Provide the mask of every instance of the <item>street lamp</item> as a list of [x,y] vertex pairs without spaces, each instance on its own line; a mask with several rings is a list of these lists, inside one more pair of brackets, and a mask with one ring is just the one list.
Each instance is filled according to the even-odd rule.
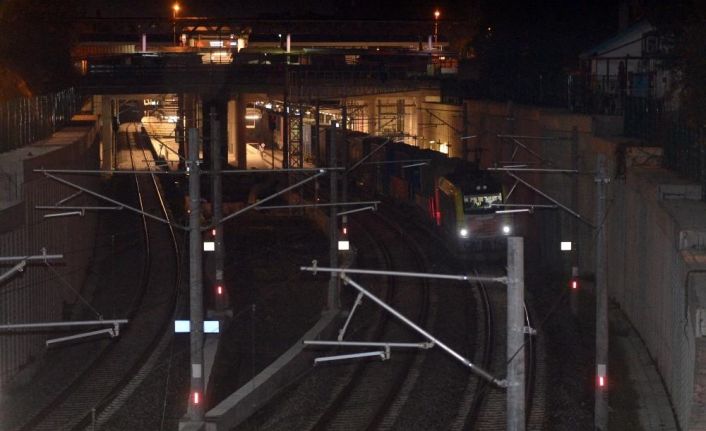
[[175,3],[172,8],[173,12],[173,43],[176,47],[177,42],[176,35],[176,22],[178,14],[180,10],[180,5],[177,3]]
[[438,9],[434,11],[434,41],[435,45],[438,45],[438,20],[440,16],[440,12]]

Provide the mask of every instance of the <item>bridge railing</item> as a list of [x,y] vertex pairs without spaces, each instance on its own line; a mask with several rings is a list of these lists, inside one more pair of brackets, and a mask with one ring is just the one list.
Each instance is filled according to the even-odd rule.
[[71,88],[54,93],[26,98],[21,98],[0,102],[0,153],[22,147],[49,136],[54,132],[70,121],[72,116],[81,108],[79,95],[77,89]]

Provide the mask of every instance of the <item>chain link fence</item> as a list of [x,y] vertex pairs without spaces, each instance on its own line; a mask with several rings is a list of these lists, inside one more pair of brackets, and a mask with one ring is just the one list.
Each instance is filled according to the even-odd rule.
[[54,132],[69,122],[71,118],[81,107],[81,97],[76,89],[70,88],[55,93],[27,98],[21,98],[0,102],[0,153],[5,152],[22,147],[49,136]]

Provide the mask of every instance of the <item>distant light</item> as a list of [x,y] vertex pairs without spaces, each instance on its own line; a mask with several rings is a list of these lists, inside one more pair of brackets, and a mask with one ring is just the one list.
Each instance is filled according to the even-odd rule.
[[209,46],[212,47],[223,47],[224,45],[223,41],[219,40],[215,40],[217,41],[209,41]]
[[338,250],[341,251],[346,251],[350,250],[350,245],[349,241],[345,240],[341,240],[339,241],[338,242]]
[[439,10],[435,10],[434,13],[435,20],[436,18],[437,20],[440,16],[440,12]]
[[211,241],[205,241],[203,244],[203,251],[208,252],[215,251],[215,242]]
[[571,251],[572,249],[572,242],[570,241],[562,241],[561,244],[561,251]]
[[222,294],[223,296],[223,286],[219,286],[221,285],[217,286],[217,295],[221,296]]
[[459,232],[460,236],[465,238],[468,237],[469,231],[468,233],[468,229],[464,228],[462,228]]
[[577,279],[572,279],[570,282],[570,286],[572,290],[574,290],[578,289],[579,284]]
[[348,234],[348,230],[346,226],[344,226],[342,230],[343,235],[347,235]]
[[194,392],[192,397],[193,403],[193,404],[197,405],[200,404],[200,393],[198,392]]
[[272,109],[273,106],[272,103],[267,103],[264,105],[266,109]]
[[173,6],[173,10],[176,12],[179,12],[180,10],[180,5],[177,3],[176,2]]
[[599,376],[599,381],[598,383],[599,387],[605,387],[605,377],[603,376]]
[[503,233],[506,235],[510,234],[511,232],[511,227],[508,225],[504,225],[502,228]]
[[216,232],[217,233],[215,228],[213,228],[211,232],[213,236],[216,236]]

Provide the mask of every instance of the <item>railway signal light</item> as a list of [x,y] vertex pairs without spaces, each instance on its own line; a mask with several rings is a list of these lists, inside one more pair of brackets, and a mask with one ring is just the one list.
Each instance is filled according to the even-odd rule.
[[571,277],[569,281],[569,286],[571,290],[577,290],[580,286],[579,278],[578,273],[578,267],[573,265],[572,269],[572,273]]
[[345,237],[348,233],[348,229],[347,226],[343,226],[342,229],[342,233]]
[[223,294],[223,286],[221,285],[217,285],[216,288],[216,292],[218,296],[222,296]]
[[597,388],[601,390],[607,389],[607,368],[605,364],[597,364]]
[[199,405],[201,401],[201,397],[199,392],[197,391],[196,391],[192,393],[192,403],[195,405]]

